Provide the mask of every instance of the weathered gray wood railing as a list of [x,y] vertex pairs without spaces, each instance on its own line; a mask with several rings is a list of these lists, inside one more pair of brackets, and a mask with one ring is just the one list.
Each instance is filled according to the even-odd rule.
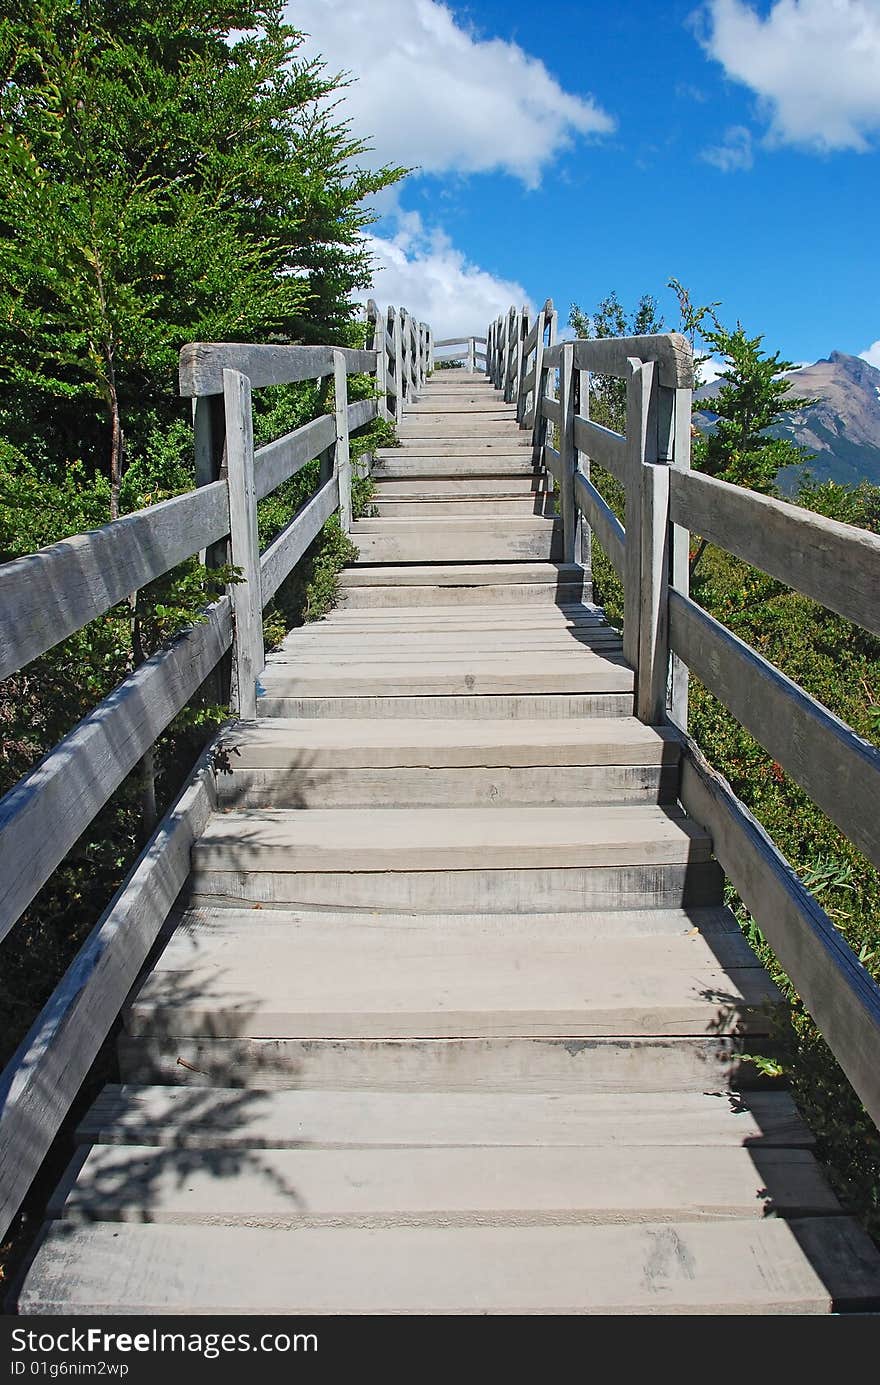
[[[690,598],[688,587],[690,534],[694,532],[869,631],[880,636],[880,537],[689,469],[693,364],[689,342],[678,334],[554,343],[555,315],[548,301],[532,323],[516,308],[490,326],[486,374],[517,406],[522,427],[531,429],[536,465],[548,469],[559,486],[566,562],[583,556],[582,521],[587,524],[621,579],[624,589],[623,652],[636,671],[636,713],[648,724],[670,721],[681,729],[685,745],[680,801],[691,816],[711,832],[719,861],[767,939],[875,1122],[880,1124],[880,989],[758,823],[687,735],[687,676],[690,669],[870,861],[880,867],[880,752]],[[594,373],[626,381],[626,435],[611,431],[590,419],[590,380]],[[608,471],[625,489],[623,525],[591,478],[591,461]]]
[[[486,350],[480,351],[479,346],[486,347],[486,337],[464,336],[438,340],[433,343],[432,367],[460,363],[465,370],[473,373],[486,365]],[[439,355],[435,354],[442,350],[444,354]]]
[[[225,344],[186,346],[180,356],[180,394],[193,401],[197,489],[0,566],[0,677],[7,677],[178,564],[204,550],[207,563],[236,565],[242,578],[204,612],[202,620],[135,670],[0,800],[0,939],[5,937],[92,820],[231,647],[232,657],[231,711],[245,720],[256,716],[256,681],[263,667],[262,611],[338,507],[344,528],[351,524],[351,464],[348,437],[380,414],[396,418],[424,381],[430,363],[431,331],[400,309],[381,314],[369,304],[373,349]],[[0,1077],[0,1236],[17,1210],[189,872],[189,851],[213,807],[211,774],[201,762]],[[261,386],[332,379],[335,409],[262,447],[254,448],[250,391]],[[264,552],[259,550],[256,504],[317,457],[321,458],[321,485]],[[348,403],[348,381],[352,373],[376,376],[376,397]]]

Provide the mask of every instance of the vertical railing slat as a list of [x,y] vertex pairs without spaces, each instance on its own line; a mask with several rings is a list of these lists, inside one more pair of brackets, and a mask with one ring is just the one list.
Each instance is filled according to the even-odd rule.
[[231,585],[230,593],[234,622],[232,670],[232,709],[241,720],[256,720],[256,683],[265,663],[263,636],[260,561],[254,464],[253,428],[250,380],[238,371],[224,369],[223,376],[226,429],[227,479],[229,502],[232,563],[240,570],[241,580]]

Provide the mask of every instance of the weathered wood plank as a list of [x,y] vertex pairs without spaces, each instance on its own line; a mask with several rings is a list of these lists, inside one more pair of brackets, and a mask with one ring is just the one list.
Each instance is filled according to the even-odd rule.
[[576,414],[574,421],[574,436],[576,448],[590,457],[591,461],[611,472],[621,483],[626,484],[629,471],[629,464],[626,438],[619,434],[596,423],[590,419]]
[[626,378],[628,359],[636,359],[642,362],[656,362],[659,385],[676,388],[691,388],[693,384],[693,353],[688,339],[677,333],[643,336],[594,339],[579,339],[574,343],[576,368]]
[[226,596],[208,610],[205,621],[185,633],[170,647],[151,657],[106,698],[0,801],[0,938],[6,935],[33,897],[120,783],[197,689],[232,642],[230,601]]
[[832,520],[789,503],[691,471],[676,471],[671,480],[671,516],[677,523],[740,558],[880,637],[880,536],[863,529]]
[[544,467],[553,477],[558,482],[562,485],[562,460],[559,452],[548,444],[545,444],[542,450],[542,462]]
[[626,536],[624,528],[597,489],[582,472],[576,472],[574,480],[575,499],[586,519],[616,571],[622,580],[625,570],[625,552]]
[[192,845],[203,829],[213,808],[211,747],[203,755],[173,807],[169,810],[123,885],[83,945],[0,1078],[0,1236],[4,1233],[33,1179],[113,1023],[188,874]]
[[794,1224],[783,1218],[593,1226],[325,1228],[290,1230],[246,1227],[196,1227],[107,1223],[51,1229],[32,1266],[18,1305],[23,1315],[106,1313],[108,1277],[115,1284],[117,1313],[288,1314],[293,1303],[299,1314],[361,1315],[756,1314],[828,1313],[844,1306],[874,1310],[880,1293],[876,1254],[866,1233],[853,1219],[836,1216],[805,1218]]
[[[179,393],[186,397],[221,394],[223,390],[223,369],[234,369],[247,376],[253,389],[263,386],[303,381],[333,374],[333,346],[258,345],[236,343],[192,343],[181,348],[179,364]],[[375,373],[377,356],[375,351],[344,349],[348,373]]]
[[552,343],[546,346],[543,353],[542,368],[546,370],[553,370],[558,368],[561,361],[562,343]]
[[859,961],[834,924],[796,875],[761,825],[735,795],[726,780],[709,766],[698,747],[686,737],[680,797],[687,814],[711,833],[715,855],[767,939],[817,1025],[876,1124],[880,1124],[880,989]]
[[668,553],[669,467],[666,463],[646,463],[641,466],[642,517],[641,534],[641,575],[639,631],[639,655],[636,696],[637,715],[646,724],[657,725],[665,721],[669,645],[668,638]]
[[347,380],[344,357],[340,351],[335,351],[334,356],[335,366],[334,381],[336,433],[334,459],[334,472],[338,485],[338,499],[341,527],[344,534],[350,534],[352,523],[352,500],[351,495],[352,471],[349,438],[349,409],[347,393]]
[[625,528],[632,540],[625,546],[624,607],[624,654],[630,664],[637,669],[639,653],[639,628],[641,609],[641,535],[642,517],[641,494],[641,468],[644,461],[653,461],[655,457],[649,450],[649,422],[654,384],[654,363],[629,359],[626,386],[626,436],[627,464],[625,488]]
[[333,476],[320,489],[300,510],[263,553],[260,560],[262,600],[264,606],[272,599],[281,584],[300,560],[329,517],[336,509],[339,503],[338,478]]
[[229,530],[228,502],[225,483],[217,481],[115,521],[83,535],[77,535],[0,566],[0,679],[8,676],[174,566],[221,539]]
[[539,403],[541,411],[545,419],[558,426],[562,423],[562,408],[559,401],[544,394],[540,398]]
[[787,1092],[753,1092],[734,1107],[725,1093],[702,1092],[571,1094],[561,1103],[554,1095],[510,1092],[416,1092],[277,1090],[249,1097],[239,1089],[107,1085],[77,1127],[78,1143],[219,1149],[394,1147],[561,1146],[587,1148],[674,1148],[812,1147],[816,1142]]
[[670,643],[683,661],[852,841],[875,865],[880,865],[880,752],[688,597],[669,591]]
[[332,416],[325,414],[276,440],[255,450],[256,499],[261,500],[335,442],[335,422]]
[[348,405],[348,432],[355,432],[359,428],[364,428],[373,421],[378,413],[378,404],[376,399],[356,399],[354,403]]
[[254,465],[253,426],[250,382],[246,376],[235,370],[224,370],[224,399],[226,418],[226,449],[232,562],[239,569],[241,579],[230,587],[233,618],[232,705],[242,720],[256,719],[256,682],[265,664],[260,583],[260,557]]
[[190,1152],[152,1146],[94,1146],[73,1181],[73,1168],[51,1201],[49,1215],[77,1222],[141,1222],[148,1207],[150,1223],[303,1229],[320,1225],[353,1227],[591,1225],[679,1218],[683,1221],[840,1213],[841,1208],[811,1153],[807,1150],[666,1147],[602,1149],[564,1146],[510,1145],[339,1149],[268,1149],[235,1162],[206,1150],[195,1160]]

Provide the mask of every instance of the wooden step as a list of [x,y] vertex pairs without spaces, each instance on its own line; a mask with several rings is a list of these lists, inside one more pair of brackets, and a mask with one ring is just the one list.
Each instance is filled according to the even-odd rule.
[[225,909],[187,911],[125,1013],[128,1033],[227,1038],[383,1038],[704,1035],[768,1030],[768,1012],[782,1000],[739,931],[701,930],[701,910],[694,911],[683,929],[677,910],[667,932],[657,923],[651,933],[616,932],[608,915],[577,914],[550,929],[530,917],[426,918]]
[[329,1149],[191,1150],[105,1144],[92,1147],[82,1164],[77,1157],[50,1202],[49,1215],[71,1222],[139,1222],[302,1229],[325,1226],[386,1228],[402,1226],[539,1226],[727,1219],[839,1214],[841,1209],[810,1150],[691,1147],[594,1148],[544,1147]]
[[487,519],[471,516],[450,518],[362,519],[353,524],[350,536],[358,550],[358,563],[397,563],[433,561],[447,563],[486,560],[551,560],[562,555],[562,521],[537,516],[495,517]]
[[781,1314],[875,1309],[880,1303],[878,1256],[865,1232],[847,1217],[793,1219],[759,1218],[637,1225],[359,1229],[344,1228],[284,1229],[98,1223],[84,1227],[51,1226],[28,1275],[18,1303],[21,1314],[91,1313],[330,1314],[678,1314]]
[[647,1147],[767,1147],[811,1148],[816,1142],[787,1092],[770,1091],[736,1095],[706,1092],[568,1094],[564,1097],[545,1093],[332,1091],[296,1090],[256,1091],[175,1086],[110,1086],[104,1088],[80,1122],[75,1136],[80,1144],[141,1145],[193,1149],[468,1147],[571,1147],[611,1149]]
[[526,629],[518,632],[513,628],[450,629],[427,632],[401,626],[396,628],[359,626],[355,637],[353,627],[325,627],[319,630],[306,627],[290,633],[272,657],[272,666],[295,660],[306,663],[317,658],[336,663],[362,658],[412,663],[424,656],[426,648],[435,652],[438,662],[484,655],[488,658],[537,650],[553,654],[576,654],[580,651],[621,656],[621,636],[614,630],[595,624]]
[[555,515],[555,499],[549,493],[514,496],[494,496],[426,499],[422,497],[415,499],[387,499],[379,492],[372,506],[373,517],[396,520],[414,518],[434,520],[455,518],[459,516],[504,519],[525,517],[532,515],[542,517]]
[[434,806],[456,804],[463,806],[530,804],[537,806],[614,802],[673,802],[677,795],[679,754],[675,736],[660,737],[635,721],[527,722],[389,720],[359,718],[322,721],[271,719],[230,732],[217,758],[216,787],[221,807],[289,807]]
[[[365,1039],[244,1038],[224,1039],[153,1035],[137,1037],[122,1033],[116,1046],[124,1082],[180,1084],[197,1088],[224,1086],[261,1090],[304,1089],[412,1092],[504,1092],[572,1095],[725,1091],[751,1089],[762,1082],[754,1065],[738,1058],[744,1043],[753,1051],[756,1037],[617,1038]],[[766,1052],[769,1040],[761,1039],[761,1051]]]
[[614,718],[633,716],[633,690],[621,692],[481,694],[477,695],[398,693],[390,690],[372,695],[288,695],[281,689],[263,693],[257,700],[258,717],[313,718],[324,717],[462,719],[529,719],[544,717],[548,719],[594,717]]
[[711,841],[706,833],[678,810],[639,805],[592,809],[427,809],[417,815],[401,810],[253,811],[213,815],[192,850],[195,869],[220,868],[229,870],[272,869],[323,871],[466,870],[581,866],[693,864],[711,860]]
[[430,659],[427,650],[421,659],[390,665],[385,662],[362,662],[359,666],[326,662],[309,665],[273,658],[261,677],[261,688],[268,698],[314,696],[356,698],[375,696],[397,696],[583,693],[632,693],[633,673],[620,656],[577,648],[551,655],[539,650],[511,655],[476,654],[449,660]]
[[478,448],[466,442],[449,442],[442,453],[434,446],[412,447],[377,456],[374,478],[378,481],[386,479],[410,479],[503,478],[513,477],[533,479],[537,474],[531,463],[531,451],[487,444]]
[[594,910],[712,905],[719,901],[720,878],[706,834],[671,809],[636,803],[583,807],[579,809],[531,807],[387,809],[238,810],[215,815],[193,848],[191,881],[196,903],[224,901],[279,906],[375,908],[420,913],[536,912],[573,908]]
[[[460,588],[469,587],[493,588],[503,585],[518,587],[527,584],[547,586],[551,593],[558,587],[575,585],[585,577],[585,569],[580,565],[541,561],[508,563],[499,561],[470,563],[435,563],[425,562],[402,565],[381,565],[369,570],[359,567],[348,567],[340,573],[340,586],[343,591],[356,587],[379,585],[397,588],[413,585],[426,585],[456,588],[454,599],[457,606]],[[484,605],[489,612],[495,605],[493,594],[485,594]],[[589,607],[587,613],[600,617],[600,607]],[[447,594],[447,599],[452,601],[452,594]]]
[[252,768],[293,769],[298,767],[503,766],[678,765],[681,744],[674,728],[651,728],[635,720],[598,719],[582,722],[535,720],[504,721],[400,720],[393,724],[360,720],[329,720],[318,726],[286,719],[238,724],[224,734],[220,747],[229,756],[230,772]]
[[477,420],[481,418],[494,419],[500,418],[516,422],[516,409],[514,405],[508,405],[491,397],[472,391],[457,391],[452,395],[423,395],[417,404],[406,411],[405,417],[407,421],[429,417],[455,418],[461,415]]
[[499,477],[465,476],[446,478],[437,476],[405,478],[392,477],[376,472],[374,476],[376,500],[380,502],[387,498],[414,500],[504,498],[527,497],[542,492],[552,491],[552,485],[548,485],[546,476],[531,471]]

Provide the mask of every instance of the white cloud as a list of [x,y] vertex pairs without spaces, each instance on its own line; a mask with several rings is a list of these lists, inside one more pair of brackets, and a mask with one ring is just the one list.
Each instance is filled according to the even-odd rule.
[[700,385],[707,385],[715,382],[727,368],[725,362],[721,360],[713,358],[707,358],[699,362],[698,370]]
[[798,145],[820,151],[850,149],[863,152],[872,148],[870,137],[880,131],[880,3],[876,0],[774,0],[768,14],[760,14],[747,0],[709,0],[700,13],[704,25],[701,40],[708,54],[724,66],[727,76],[750,87],[760,99],[769,119],[768,142]]
[[520,284],[498,278],[468,261],[442,231],[425,232],[418,213],[399,214],[397,234],[389,239],[373,236],[365,238],[377,264],[370,293],[359,295],[362,299],[372,295],[383,308],[390,303],[403,306],[420,320],[430,324],[437,339],[460,334],[484,335],[487,324],[511,306],[526,304],[533,313],[534,308]]
[[880,369],[880,340],[879,339],[860,353],[860,357],[876,368]]
[[434,0],[294,0],[285,7],[288,21],[311,36],[303,53],[324,56],[331,71],[346,70],[357,79],[346,91],[340,113],[353,120],[355,133],[372,143],[377,161],[416,167],[433,174],[505,171],[536,187],[543,168],[578,137],[610,133],[615,121],[589,96],[566,92],[540,61],[515,44],[499,39],[481,39],[460,24],[449,7]]
[[747,171],[753,166],[752,139],[750,131],[746,127],[737,125],[728,128],[720,145],[708,147],[702,151],[701,156],[703,160],[724,172]]

